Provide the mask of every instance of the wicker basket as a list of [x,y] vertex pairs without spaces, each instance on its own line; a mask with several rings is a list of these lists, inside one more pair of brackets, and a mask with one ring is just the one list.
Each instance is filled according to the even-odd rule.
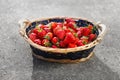
[[92,42],[84,46],[82,46],[74,48],[51,48],[38,45],[31,41],[28,37],[28,33],[34,28],[35,28],[36,24],[48,24],[50,22],[64,22],[65,18],[68,18],[66,17],[54,17],[52,18],[41,19],[31,20],[20,20],[19,22],[20,26],[20,30],[19,31],[22,37],[29,43],[31,48],[33,52],[33,55],[38,58],[44,60],[52,62],[67,63],[73,63],[82,62],[87,60],[91,58],[90,57],[93,55],[93,50],[97,44],[99,44],[103,38],[104,35],[106,31],[106,26],[104,24],[98,23],[94,23],[86,19],[80,18],[72,18],[77,22],[75,23],[79,26],[85,26],[89,24],[96,26],[97,30],[94,32],[98,35],[96,39]]

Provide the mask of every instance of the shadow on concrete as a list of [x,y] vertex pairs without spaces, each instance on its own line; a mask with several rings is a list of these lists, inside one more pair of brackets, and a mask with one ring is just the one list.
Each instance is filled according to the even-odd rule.
[[76,64],[62,64],[56,63],[46,62],[38,59],[34,57],[33,58],[33,71],[32,80],[81,80],[79,79],[84,80],[120,80],[119,77],[119,75],[111,70],[109,67],[99,60],[99,59],[95,54],[91,59],[85,62]]

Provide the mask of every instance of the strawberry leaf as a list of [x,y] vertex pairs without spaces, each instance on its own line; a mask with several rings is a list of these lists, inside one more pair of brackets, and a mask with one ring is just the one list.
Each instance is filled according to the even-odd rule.
[[44,38],[50,40],[50,38],[47,34],[45,37],[44,35]]

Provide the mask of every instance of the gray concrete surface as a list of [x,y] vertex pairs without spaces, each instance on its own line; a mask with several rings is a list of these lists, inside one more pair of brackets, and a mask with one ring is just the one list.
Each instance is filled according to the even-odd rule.
[[[120,41],[119,43],[120,37],[120,4],[119,0],[0,0],[0,80],[120,80]],[[83,63],[75,64],[61,64],[45,62],[32,57],[31,50],[28,43],[24,41],[21,37],[18,32],[19,27],[18,26],[18,21],[23,18],[33,19],[37,18],[46,17],[51,17],[54,16],[64,16],[79,17],[83,17],[87,18],[96,22],[99,21],[107,25],[108,31],[104,39],[101,44],[96,47],[94,51],[96,56],[92,57],[89,61]]]

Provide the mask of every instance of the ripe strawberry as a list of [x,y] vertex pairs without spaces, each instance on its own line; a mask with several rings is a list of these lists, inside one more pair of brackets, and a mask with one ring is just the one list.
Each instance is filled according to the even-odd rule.
[[38,28],[44,29],[46,26],[42,24],[38,25],[40,27]]
[[52,48],[57,48],[57,46],[56,45],[52,45]]
[[39,29],[38,32],[38,37],[41,39],[43,39],[46,34],[46,31],[42,29]]
[[90,34],[89,37],[89,41],[92,41],[96,39],[96,34]]
[[65,26],[67,26],[67,22],[66,21],[62,24]]
[[54,29],[57,27],[57,23],[55,22],[51,22],[51,28]]
[[71,32],[70,29],[66,28],[68,29],[65,29],[65,33]]
[[91,32],[89,28],[85,27],[83,30],[83,36],[88,36]]
[[38,28],[34,28],[32,31],[33,33],[38,34]]
[[45,33],[51,32],[51,29],[49,28],[45,28],[43,29],[47,32]]
[[57,26],[57,27],[53,29],[54,36],[55,34],[56,36],[56,32],[61,29],[63,28],[59,26]]
[[51,40],[53,37],[53,33],[52,32],[48,32],[44,37],[46,39]]
[[82,36],[82,32],[80,31],[78,31],[77,34],[79,38]]
[[77,43],[79,40],[79,38],[75,38],[74,44],[78,44]]
[[57,23],[57,26],[63,27],[63,23],[59,23],[61,22]]
[[77,27],[75,23],[74,22],[70,22],[66,25],[71,28],[76,32],[77,30],[76,29]]
[[58,38],[57,37],[53,37],[52,39],[52,43],[55,44],[58,42]]
[[63,48],[67,47],[65,46],[67,45],[63,42],[65,41],[60,41],[59,46]]
[[93,28],[93,26],[92,25],[88,25],[88,27],[91,31]]
[[75,39],[75,36],[70,32],[66,33],[66,35],[64,41],[66,44],[73,43],[74,43]]
[[77,45],[72,43],[69,43],[68,46],[68,48],[72,48],[77,47]]
[[83,34],[83,31],[85,27],[80,27],[76,28],[77,31],[81,31]]
[[82,41],[83,40],[78,40],[77,45],[79,46],[83,46],[84,45]]
[[34,43],[41,45],[41,40],[40,39],[36,39],[35,38]]
[[29,36],[29,37],[33,42],[37,37],[38,36],[34,33],[30,33]]
[[42,41],[42,45],[48,47],[50,47],[52,45],[48,39],[43,39]]
[[61,29],[60,29],[56,31],[56,36],[61,40],[63,40],[65,36],[65,31]]
[[76,22],[71,18],[67,18],[65,20],[67,23],[72,22]]

